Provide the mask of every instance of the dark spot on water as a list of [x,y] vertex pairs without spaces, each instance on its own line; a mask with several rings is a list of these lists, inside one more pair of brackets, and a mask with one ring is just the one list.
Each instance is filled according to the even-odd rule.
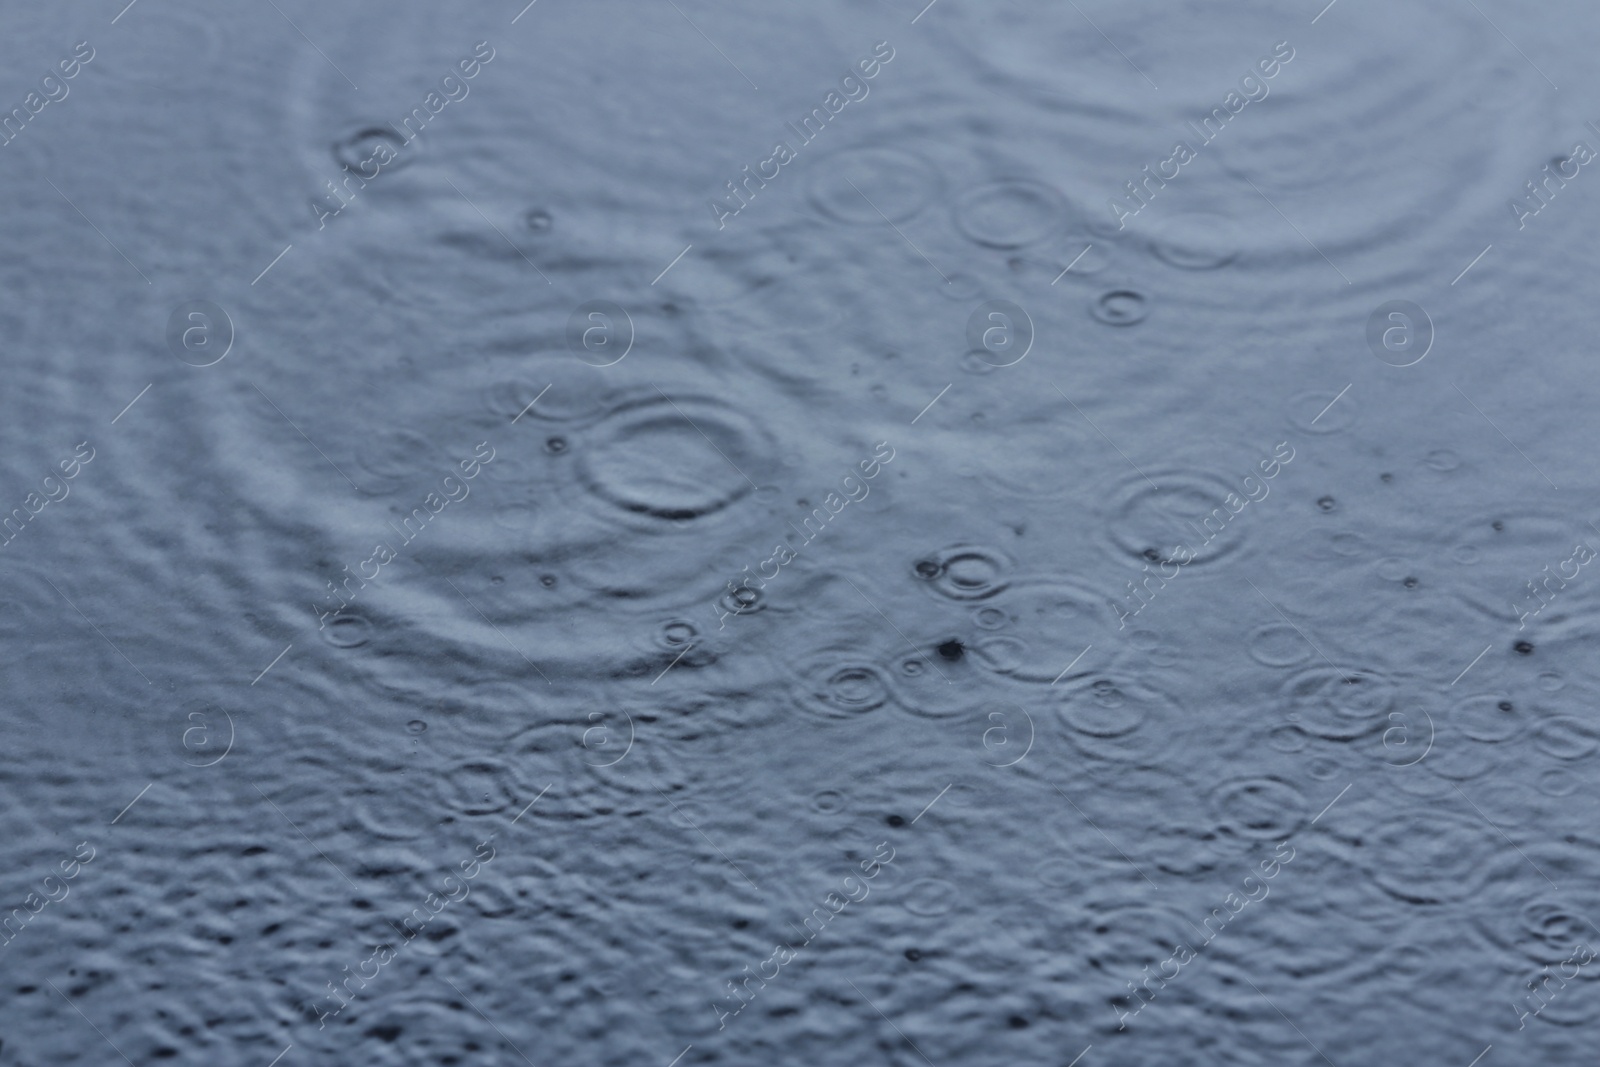
[[1336,502],[1332,496],[1324,496],[1317,501],[1317,506],[1324,512],[1330,512],[1334,510],[1336,506]]
[[422,719],[408,721],[407,727],[408,731],[414,734],[418,734],[426,731],[427,725]]
[[1500,711],[1508,713],[1514,711],[1514,706],[1512,702],[1508,701],[1500,701],[1497,706]]
[[553,222],[552,217],[547,211],[536,209],[527,212],[524,216],[524,223],[527,229],[536,233],[548,232],[552,228]]
[[386,1043],[392,1043],[397,1040],[403,1031],[403,1027],[398,1024],[383,1024],[371,1028],[366,1031],[364,1036],[374,1037]]
[[1013,1029],[1023,1029],[1029,1026],[1028,1020],[1023,1017],[1014,1015],[1008,1018],[1008,1026]]
[[1152,547],[1147,547],[1141,554],[1143,558],[1147,559],[1150,563],[1160,563],[1162,559],[1160,551]]
[[1409,589],[1416,588],[1420,582],[1414,577],[1407,577],[1403,582],[1404,586]]
[[1534,647],[1530,642],[1524,641],[1518,641],[1513,647],[1517,653],[1525,656],[1533,654]]
[[734,929],[746,929],[750,924],[748,919],[734,919],[731,924]]
[[932,560],[920,560],[913,566],[917,576],[925,580],[932,580],[941,574],[943,569],[940,564]]
[[1503,532],[1504,528],[1504,523],[1500,520],[1496,520],[1491,523],[1491,528],[1497,532]]
[[1380,480],[1386,484],[1392,483],[1393,477],[1392,473],[1385,472],[1380,475]]
[[898,828],[905,825],[906,821],[902,816],[896,815],[890,815],[886,817],[885,821],[889,826]]
[[558,436],[554,436],[547,439],[544,446],[546,451],[551,454],[561,454],[567,451],[569,446],[565,438]]
[[905,950],[904,955],[907,960],[913,962],[921,961],[923,955],[921,951],[915,948],[910,948]]
[[958,640],[952,639],[937,646],[937,652],[943,658],[950,661],[957,661],[961,659],[964,653],[964,645]]
[[553,575],[546,574],[541,576],[539,580],[542,585],[547,588],[553,588],[559,580]]

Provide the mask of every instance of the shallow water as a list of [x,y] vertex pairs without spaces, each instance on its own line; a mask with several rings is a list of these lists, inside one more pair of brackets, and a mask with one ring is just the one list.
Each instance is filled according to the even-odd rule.
[[1596,836],[1600,609],[1586,329],[1600,120],[1585,91],[1600,23],[1585,7],[1355,1],[1162,6],[844,0],[755,11],[717,0],[508,4],[503,9],[285,3],[226,15],[172,0],[1,13],[5,299],[0,661],[7,683],[0,1063],[411,1064],[1288,1064],[1585,1062],[1600,1018],[1600,836]]

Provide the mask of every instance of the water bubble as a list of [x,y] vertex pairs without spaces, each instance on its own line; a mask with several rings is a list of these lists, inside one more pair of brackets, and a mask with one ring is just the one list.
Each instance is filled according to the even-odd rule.
[[525,228],[536,233],[546,233],[553,227],[553,221],[549,212],[541,209],[531,209],[524,214],[523,219]]
[[407,722],[407,730],[414,734],[419,734],[427,730],[427,725],[425,721],[418,719],[414,719]]

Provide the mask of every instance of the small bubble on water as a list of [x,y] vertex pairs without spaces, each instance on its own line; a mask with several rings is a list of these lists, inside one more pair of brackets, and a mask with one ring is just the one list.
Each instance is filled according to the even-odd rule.
[[552,228],[553,222],[551,215],[546,211],[539,209],[534,209],[527,212],[524,216],[524,223],[527,229],[536,233],[543,233],[548,231]]
[[1513,647],[1517,653],[1525,656],[1533,653],[1534,647],[1530,642],[1524,641],[1517,641]]
[[551,454],[560,454],[566,452],[569,446],[567,440],[563,437],[555,436],[547,439],[544,446],[546,451]]
[[1336,506],[1336,500],[1331,496],[1324,496],[1317,501],[1317,506],[1324,512],[1330,512],[1334,510]]
[[407,727],[408,731],[414,734],[418,734],[426,731],[428,725],[422,720],[416,719],[408,722]]

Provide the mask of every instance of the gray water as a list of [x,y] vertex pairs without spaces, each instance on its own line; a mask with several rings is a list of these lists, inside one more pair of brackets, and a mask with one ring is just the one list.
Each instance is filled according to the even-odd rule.
[[1600,607],[1590,329],[1596,224],[1595,13],[1575,3],[1065,3],[863,0],[753,7],[709,0],[209,5],[117,0],[0,12],[5,370],[0,572],[4,721],[0,1064],[1048,1064],[1052,1065],[1591,1063],[1600,1002],[1600,834],[1596,834]]

